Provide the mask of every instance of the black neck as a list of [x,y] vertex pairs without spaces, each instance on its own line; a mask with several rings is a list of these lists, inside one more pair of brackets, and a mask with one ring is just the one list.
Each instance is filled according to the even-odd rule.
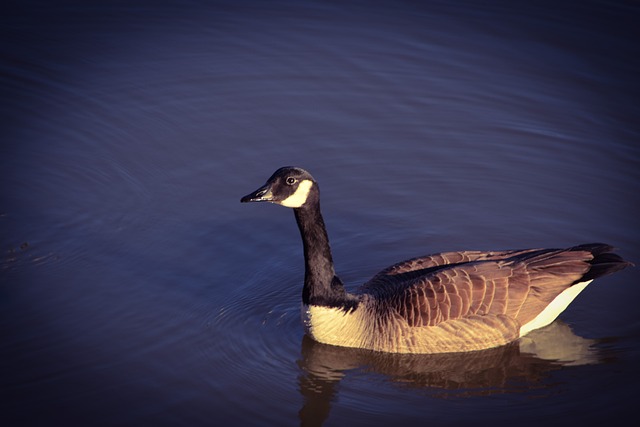
[[341,281],[335,274],[328,237],[320,210],[318,194],[312,197],[300,208],[294,209],[295,217],[303,240],[305,264],[305,278],[302,297],[304,304],[338,307],[353,308],[352,298],[347,294]]

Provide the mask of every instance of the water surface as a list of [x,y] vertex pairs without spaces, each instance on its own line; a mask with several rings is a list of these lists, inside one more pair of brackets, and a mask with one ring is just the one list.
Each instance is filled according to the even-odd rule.
[[304,336],[299,314],[303,261],[298,232],[291,211],[272,205],[241,205],[238,198],[260,186],[277,167],[294,163],[311,171],[321,184],[323,210],[339,275],[351,290],[388,264],[419,255],[446,250],[557,247],[602,240],[619,248],[624,258],[639,263],[640,132],[638,6],[621,2],[584,2],[571,6],[542,1],[519,7],[510,2],[321,2],[144,2],[128,3],[58,1],[42,3],[16,2],[0,17],[2,86],[0,331],[2,425],[350,425],[506,423],[530,424],[613,420],[634,413],[640,351],[637,267],[597,281],[549,328],[528,339],[497,349],[465,355],[398,356],[320,345]]

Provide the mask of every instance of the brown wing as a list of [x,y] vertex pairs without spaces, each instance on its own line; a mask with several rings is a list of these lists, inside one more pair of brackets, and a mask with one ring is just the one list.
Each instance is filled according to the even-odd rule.
[[463,251],[447,252],[432,254],[403,261],[388,267],[375,275],[369,283],[377,281],[379,279],[383,280],[387,277],[426,269],[446,265],[465,263],[484,260],[498,260],[515,257],[516,256],[533,252],[540,251],[540,249],[527,249],[524,250],[486,251]]
[[[465,252],[440,254],[422,262],[422,266],[427,265],[433,266],[419,269],[417,259],[393,266],[374,277],[365,287],[388,307],[393,310],[412,327],[434,326],[451,319],[460,319],[479,316],[506,316],[523,324],[534,318],[560,293],[582,277],[589,268],[588,261],[594,257],[588,251],[550,250],[528,250],[493,253]],[[470,263],[463,260],[475,258]],[[442,264],[442,259],[449,262]]]

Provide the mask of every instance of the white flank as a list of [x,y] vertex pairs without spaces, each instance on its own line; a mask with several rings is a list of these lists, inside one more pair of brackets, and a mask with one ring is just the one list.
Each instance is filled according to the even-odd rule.
[[551,324],[567,307],[577,296],[591,281],[590,279],[589,281],[578,283],[568,288],[557,296],[538,316],[520,328],[520,336],[523,336],[532,331]]
[[293,194],[279,203],[280,205],[291,208],[298,208],[302,206],[306,201],[313,183],[312,181],[308,180],[302,180],[299,184],[294,194]]

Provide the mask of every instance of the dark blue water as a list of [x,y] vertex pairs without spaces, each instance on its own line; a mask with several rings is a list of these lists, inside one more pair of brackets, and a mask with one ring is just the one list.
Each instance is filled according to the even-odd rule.
[[458,356],[397,356],[319,345],[304,337],[299,311],[303,265],[301,243],[291,212],[276,205],[241,205],[238,198],[259,186],[276,168],[293,163],[308,169],[319,181],[337,272],[352,289],[384,267],[406,258],[444,250],[555,247],[597,241],[609,242],[636,265],[640,260],[640,79],[639,6],[632,2],[584,2],[559,5],[554,2],[318,2],[296,1],[264,2],[130,2],[16,1],[4,6],[0,18],[1,123],[0,276],[0,424],[5,425],[391,425],[493,423],[546,424],[609,421],[635,414],[640,338],[638,268],[630,269],[594,282],[551,327],[530,338],[499,349]]

